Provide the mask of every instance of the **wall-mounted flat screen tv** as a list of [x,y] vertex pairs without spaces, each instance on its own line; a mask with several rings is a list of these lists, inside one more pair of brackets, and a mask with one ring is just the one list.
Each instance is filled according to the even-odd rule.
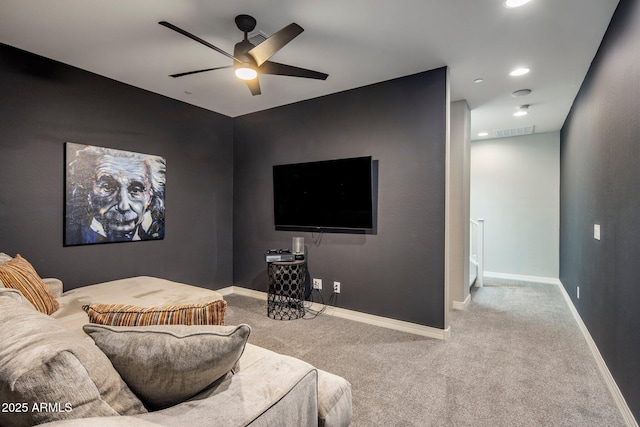
[[311,229],[327,231],[354,230],[371,230],[373,226],[372,169],[372,158],[368,156],[324,161],[273,166],[274,214],[276,229]]

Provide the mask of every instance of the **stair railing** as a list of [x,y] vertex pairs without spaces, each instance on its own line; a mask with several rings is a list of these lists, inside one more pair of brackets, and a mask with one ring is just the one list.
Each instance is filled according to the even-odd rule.
[[[474,268],[476,273],[474,282],[472,278],[470,285],[474,283],[476,287],[483,287],[484,257],[484,224],[485,220],[481,218],[476,220],[472,219],[470,221],[471,225],[470,230],[471,230],[470,247],[470,264],[472,271]],[[473,272],[469,275],[472,276]]]

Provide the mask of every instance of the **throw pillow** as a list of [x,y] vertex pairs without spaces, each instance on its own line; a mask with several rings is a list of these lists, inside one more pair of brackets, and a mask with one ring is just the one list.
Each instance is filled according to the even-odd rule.
[[128,385],[149,408],[157,409],[174,405],[194,396],[222,377],[233,368],[243,352],[251,330],[248,325],[230,326],[204,326],[162,325],[139,327],[123,327],[89,324],[82,328],[109,358],[116,369]]
[[50,314],[56,311],[59,307],[59,303],[50,292],[45,284],[32,266],[28,261],[17,254],[16,257],[8,261],[0,266],[0,279],[7,288],[18,289],[27,300],[39,311],[46,314]]
[[107,358],[91,340],[66,328],[53,318],[37,311],[25,307],[12,298],[1,297],[0,302],[0,386],[0,402],[20,404],[11,411],[0,411],[0,426],[30,426],[57,420],[95,416],[133,415],[147,412],[142,403],[127,386]]
[[217,300],[212,302],[197,304],[188,304],[173,306],[145,308],[131,305],[117,304],[93,304],[83,305],[83,309],[89,316],[90,322],[100,324],[116,326],[138,326],[161,325],[224,325],[224,315],[226,308],[226,300]]
[[11,288],[5,288],[0,286],[0,297],[8,297],[13,299],[19,302],[24,306],[29,308],[35,311],[35,307],[25,298],[23,296],[19,290]]
[[[4,264],[8,261],[12,259],[12,257],[2,252],[0,252],[0,266]],[[0,277],[0,288],[5,288],[5,287]]]
[[12,257],[2,252],[0,252],[0,265],[1,265],[12,259]]

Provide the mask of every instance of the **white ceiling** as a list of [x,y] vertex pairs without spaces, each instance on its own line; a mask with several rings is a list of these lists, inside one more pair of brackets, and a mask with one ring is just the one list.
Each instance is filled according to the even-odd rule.
[[[481,131],[494,131],[535,125],[535,133],[560,130],[619,0],[535,0],[517,9],[505,8],[502,0],[137,0],[0,0],[0,42],[51,58],[138,87],[233,117],[244,114],[445,66],[450,66],[451,101],[466,99],[471,109],[472,140]],[[294,21],[306,30],[275,55],[271,60],[328,73],[327,81],[277,76],[261,76],[262,95],[253,97],[246,86],[235,78],[232,69],[219,70],[173,79],[169,74],[231,64],[230,59],[158,24],[163,19],[231,53],[243,34],[235,27],[234,16],[245,13],[257,18],[257,29],[269,35]],[[507,74],[518,65],[532,69],[528,75],[515,79]],[[511,115],[520,104],[531,104],[529,116],[517,118]],[[528,96],[516,99],[510,93],[524,87],[534,91]],[[474,84],[475,78],[484,78],[484,83]]]

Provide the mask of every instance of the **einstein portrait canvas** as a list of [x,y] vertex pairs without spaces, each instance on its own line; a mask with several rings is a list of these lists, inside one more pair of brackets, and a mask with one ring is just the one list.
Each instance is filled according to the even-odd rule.
[[65,246],[113,242],[122,242],[163,239],[165,230],[165,198],[166,160],[159,156],[66,142],[66,177]]

